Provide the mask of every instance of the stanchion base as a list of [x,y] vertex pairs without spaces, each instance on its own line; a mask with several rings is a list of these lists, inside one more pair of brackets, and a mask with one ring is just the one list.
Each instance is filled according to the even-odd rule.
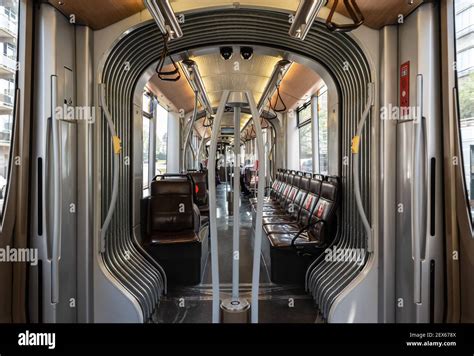
[[250,323],[250,303],[246,299],[242,298],[235,299],[230,298],[224,299],[221,303],[221,319],[222,323]]

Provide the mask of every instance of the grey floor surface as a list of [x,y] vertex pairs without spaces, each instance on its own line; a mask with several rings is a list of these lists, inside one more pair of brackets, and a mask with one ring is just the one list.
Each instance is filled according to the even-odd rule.
[[[314,323],[317,318],[317,310],[311,297],[299,286],[272,284],[269,278],[269,273],[261,258],[259,305],[259,323]],[[190,287],[182,287],[170,288],[167,295],[161,301],[155,320],[160,323],[210,323],[212,302],[210,255],[207,262],[201,285]],[[219,270],[221,289],[221,299],[231,296],[232,268],[232,239],[233,217],[228,215],[225,197],[226,189],[225,184],[217,186],[217,216],[219,259]],[[250,300],[253,251],[251,240],[252,236],[251,209],[247,198],[243,198],[240,211],[240,290],[241,296]]]

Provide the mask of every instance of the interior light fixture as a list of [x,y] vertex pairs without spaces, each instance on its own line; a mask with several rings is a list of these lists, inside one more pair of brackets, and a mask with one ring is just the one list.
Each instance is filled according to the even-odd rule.
[[327,4],[327,0],[300,0],[298,7],[291,26],[289,30],[289,36],[303,40],[304,40],[311,27],[317,16],[322,7]]
[[150,13],[157,24],[161,32],[166,35],[167,34],[169,40],[180,38],[184,35],[177,20],[173,10],[168,0],[144,0],[144,4]]

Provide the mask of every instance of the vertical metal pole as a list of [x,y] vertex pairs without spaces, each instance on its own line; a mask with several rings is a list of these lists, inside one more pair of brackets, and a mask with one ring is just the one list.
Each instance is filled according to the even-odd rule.
[[240,253],[239,249],[240,229],[240,216],[239,212],[240,200],[240,170],[238,165],[240,153],[240,124],[241,108],[237,106],[234,109],[234,158],[233,191],[233,213],[234,217],[233,220],[233,257],[232,280],[232,295],[233,299],[239,298],[239,267]]
[[219,323],[220,319],[220,299],[219,282],[218,249],[217,231],[216,192],[215,176],[216,166],[216,159],[217,143],[221,122],[224,112],[225,106],[229,96],[229,91],[225,90],[222,95],[221,100],[216,115],[212,131],[210,147],[208,167],[209,185],[209,216],[210,228],[211,250],[211,262],[212,284],[213,299],[212,308],[212,323]]
[[156,138],[157,116],[157,107],[158,103],[156,99],[157,98],[153,98],[153,115],[150,121],[149,143],[148,168],[148,185],[151,189],[151,183],[155,175],[156,167]]
[[203,134],[200,141],[198,146],[198,150],[196,156],[196,169],[199,170],[200,166],[202,150],[204,143],[205,139],[204,137],[205,133],[203,133]]
[[187,163],[186,160],[187,159],[186,155],[189,139],[196,120],[198,107],[198,94],[199,93],[195,92],[195,99],[193,112],[190,123],[183,142],[182,151],[182,172],[186,172]]
[[263,209],[265,169],[264,149],[262,128],[260,122],[260,115],[251,92],[246,91],[246,94],[256,131],[256,135],[258,155],[259,164],[258,171],[259,182],[258,186],[257,203],[256,221],[253,262],[252,285],[251,320],[252,323],[258,323],[258,300],[260,276],[260,259],[262,239],[262,221]]
[[[227,161],[227,150],[225,145],[223,145],[224,155],[224,175],[225,189],[227,194],[228,188],[227,186],[228,180]],[[227,200],[227,195],[226,198]]]
[[313,173],[321,173],[320,167],[320,163],[319,156],[320,158],[319,146],[320,148],[319,139],[319,124],[318,101],[318,96],[315,95],[311,97],[311,109],[312,115],[311,113],[312,127],[312,143],[314,148],[313,152],[314,152],[312,161],[313,169],[312,168]]

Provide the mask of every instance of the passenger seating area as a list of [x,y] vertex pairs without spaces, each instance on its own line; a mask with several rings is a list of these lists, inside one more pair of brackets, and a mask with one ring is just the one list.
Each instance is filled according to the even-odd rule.
[[[310,263],[324,251],[334,239],[337,231],[337,222],[336,213],[340,196],[340,184],[338,178],[279,169],[275,180],[269,188],[269,196],[265,197],[263,211],[263,237],[262,248],[265,261],[271,271],[271,278],[274,283],[303,283],[306,270]],[[252,205],[254,221],[256,213],[257,199],[253,197],[250,201]]]
[[[191,174],[183,175],[164,175],[156,176],[150,185],[150,196],[142,200],[142,243],[145,248],[165,270],[169,285],[194,285],[200,283],[203,269],[208,250],[208,229],[207,218],[204,222],[201,216],[201,211],[196,202],[201,204],[201,210],[206,211],[207,193],[205,179],[202,183],[203,176],[196,171]],[[206,192],[205,196],[200,193]]]

